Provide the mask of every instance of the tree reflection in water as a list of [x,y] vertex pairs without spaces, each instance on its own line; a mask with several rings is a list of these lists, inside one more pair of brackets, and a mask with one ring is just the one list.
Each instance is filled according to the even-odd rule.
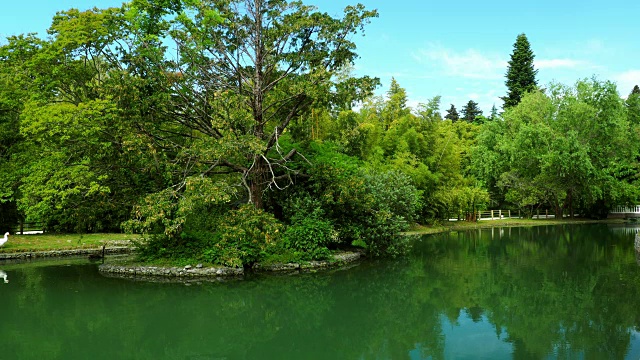
[[120,358],[157,359],[351,359],[546,358],[626,358],[632,347],[640,348],[635,335],[639,325],[640,273],[633,249],[633,236],[602,225],[565,226],[496,229],[427,236],[416,242],[412,256],[403,260],[367,261],[352,269],[290,276],[248,276],[245,280],[195,285],[145,283],[100,277],[94,265],[52,266],[14,265],[3,266],[12,276],[11,286],[0,290],[0,306],[5,310],[0,325],[0,347],[4,354],[16,354],[16,358],[112,359]]

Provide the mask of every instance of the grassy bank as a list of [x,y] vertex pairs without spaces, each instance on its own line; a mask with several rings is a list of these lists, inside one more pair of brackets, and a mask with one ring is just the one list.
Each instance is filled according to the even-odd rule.
[[[10,235],[9,240],[4,246],[0,248],[0,253],[61,250],[100,248],[104,245],[111,246],[122,246],[137,238],[139,235],[108,233],[110,234],[49,234],[27,235]],[[502,220],[493,220],[474,222],[448,222],[429,226],[415,225],[406,235],[413,235],[432,234],[451,231],[459,231],[483,228],[515,226],[534,226],[568,224],[607,223],[624,223],[625,221],[621,219],[598,220],[580,219],[542,219],[538,220],[528,219],[506,219]]]
[[458,221],[452,222],[448,222],[427,226],[419,225],[415,225],[405,234],[410,235],[432,234],[453,231],[458,231],[497,227],[534,226],[554,225],[565,224],[577,224],[600,223],[617,223],[622,224],[626,221],[622,219],[613,219],[597,220],[576,218],[574,219],[513,219],[491,220],[486,220],[475,222]]
[[8,241],[4,246],[0,248],[0,253],[28,252],[34,251],[66,250],[100,248],[104,245],[111,246],[121,246],[127,244],[131,240],[135,239],[138,235],[108,233],[110,234],[46,234],[24,235],[10,235]]

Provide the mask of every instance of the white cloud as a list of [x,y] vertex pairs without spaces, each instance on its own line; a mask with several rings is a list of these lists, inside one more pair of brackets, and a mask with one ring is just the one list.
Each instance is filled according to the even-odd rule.
[[426,67],[432,72],[440,73],[448,76],[475,79],[495,79],[504,77],[508,62],[499,56],[490,54],[484,54],[474,49],[468,49],[462,52],[457,52],[454,50],[445,48],[441,46],[431,44],[427,48],[416,51],[413,54],[414,59]]
[[626,98],[632,90],[635,85],[640,85],[640,70],[630,70],[613,76],[613,80],[616,81],[619,93]]
[[534,67],[538,69],[545,69],[566,68],[575,68],[580,66],[584,64],[583,61],[568,59],[543,59],[539,60],[534,60]]
[[410,108],[414,110],[417,110],[420,104],[422,104],[426,103],[426,101],[422,101],[410,99],[408,99],[406,105]]

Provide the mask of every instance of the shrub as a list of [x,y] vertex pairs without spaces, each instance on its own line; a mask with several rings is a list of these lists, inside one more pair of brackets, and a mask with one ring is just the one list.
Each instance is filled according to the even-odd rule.
[[309,216],[301,219],[288,227],[284,234],[284,243],[285,247],[301,252],[302,260],[310,260],[314,259],[318,260],[327,259],[330,255],[327,245],[333,241],[335,231],[331,222],[317,218],[314,216]]
[[411,222],[415,220],[421,206],[421,193],[413,186],[410,177],[400,171],[369,171],[362,168],[356,160],[345,155],[335,152],[330,148],[319,148],[319,155],[314,158],[314,167],[309,169],[312,175],[309,188],[312,197],[318,202],[318,206],[323,212],[323,218],[331,222],[338,234],[340,243],[345,246],[353,244],[364,245],[367,251],[373,256],[398,255],[407,250],[407,239],[399,234],[408,229]]
[[207,261],[228,266],[251,266],[275,250],[277,244],[281,237],[282,224],[277,221],[272,214],[257,209],[252,205],[243,205],[237,209],[228,211],[220,220],[218,224],[217,234],[218,240],[209,248],[204,251],[203,256]]
[[135,244],[138,249],[136,253],[139,260],[146,261],[150,261],[162,259],[166,259],[176,263],[181,263],[197,256],[198,252],[197,248],[201,249],[202,247],[187,238],[180,237],[176,238],[170,237],[164,234],[151,234]]
[[286,230],[283,237],[283,244],[285,248],[293,251],[302,260],[317,260],[329,258],[330,253],[328,247],[337,243],[337,234],[331,221],[325,218],[325,214],[320,201],[311,197],[309,193],[302,191],[298,191],[291,195],[284,205],[285,217],[288,221],[289,225]]
[[176,263],[181,263],[189,261],[199,261],[234,267],[250,266],[276,250],[276,245],[281,237],[282,225],[270,214],[257,209],[252,205],[244,205],[236,209],[224,211],[218,206],[201,207],[195,212],[186,217],[182,225],[183,231],[176,235],[164,233],[153,234],[140,244],[138,253],[140,260],[168,259]]

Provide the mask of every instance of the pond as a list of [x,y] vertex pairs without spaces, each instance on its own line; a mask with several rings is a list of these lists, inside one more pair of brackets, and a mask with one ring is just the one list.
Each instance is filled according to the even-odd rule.
[[599,225],[567,225],[525,228],[499,228],[425,236],[416,242],[411,256],[403,260],[366,261],[350,269],[285,276],[253,276],[221,283],[181,284],[151,283],[102,277],[95,266],[84,260],[17,264],[0,263],[10,283],[0,282],[0,358],[5,359],[360,359],[538,359],[548,358],[639,359],[640,353],[640,270],[633,248],[634,227]]

